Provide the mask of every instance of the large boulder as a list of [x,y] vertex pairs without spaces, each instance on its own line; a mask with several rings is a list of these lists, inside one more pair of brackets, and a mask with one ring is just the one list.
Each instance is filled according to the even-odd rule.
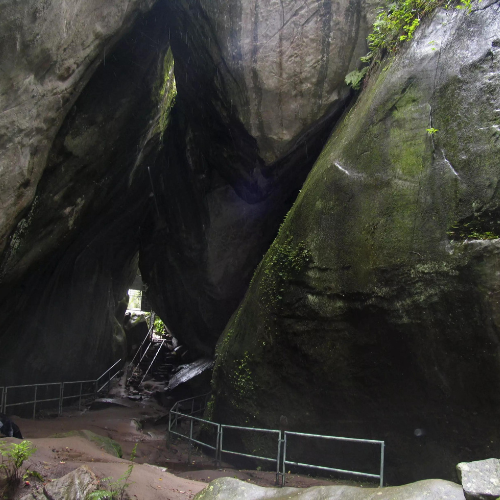
[[[40,6],[40,2],[23,2],[7,9],[9,16],[0,16],[7,43],[3,44],[1,79],[11,74],[10,86],[2,86],[1,99],[11,101],[0,119],[1,136],[7,152],[0,161],[12,162],[1,178],[9,195],[1,216],[7,218],[2,230],[11,231],[9,241],[0,259],[0,298],[3,305],[0,315],[0,385],[95,378],[126,353],[126,342],[118,305],[125,295],[137,271],[140,225],[151,204],[151,187],[145,162],[153,161],[160,143],[161,100],[159,95],[165,78],[163,60],[168,48],[168,33],[164,30],[166,13],[161,3],[134,1],[125,6],[120,2],[91,2],[83,7]],[[18,183],[25,190],[37,196],[17,195]],[[10,156],[22,152],[23,163]],[[26,81],[22,86],[16,79]],[[25,40],[25,32],[32,34]]]
[[262,487],[231,478],[221,478],[213,481],[203,490],[195,496],[193,500],[252,500],[269,499],[284,500],[288,499],[323,500],[416,500],[464,500],[463,493],[459,485],[450,482],[439,480],[428,480],[402,486],[379,489],[347,486],[319,486],[307,488],[268,488]]
[[169,3],[170,40],[174,56],[178,94],[172,125],[165,135],[165,153],[152,170],[156,188],[157,207],[142,228],[140,267],[152,305],[167,323],[171,331],[192,348],[210,355],[225,325],[246,291],[252,273],[274,237],[280,224],[351,94],[344,82],[345,75],[360,64],[359,56],[365,54],[372,4],[362,0],[317,3],[300,1],[182,0]]
[[[279,233],[258,268],[242,304],[229,323],[219,343],[213,382],[215,397],[211,415],[217,421],[277,428],[283,415],[292,430],[386,440],[388,480],[394,484],[429,477],[454,478],[455,463],[480,458],[498,447],[498,411],[500,400],[499,344],[500,328],[500,287],[497,277],[500,272],[500,148],[498,118],[500,106],[500,20],[497,3],[485,2],[470,12],[440,9],[420,27],[413,40],[371,77],[362,94],[328,141]],[[355,470],[377,463],[377,457],[360,458],[358,450],[332,450],[319,454],[333,467]],[[253,450],[258,444],[247,437],[240,445]]]
[[[133,0],[125,4],[118,0],[103,3],[98,0],[92,0],[82,3],[71,3],[63,7],[58,3],[28,0],[21,3],[10,0],[2,3],[0,10],[0,31],[2,38],[0,57],[0,136],[2,181],[0,187],[0,253],[4,249],[9,236],[33,203],[38,183],[47,165],[47,159],[53,141],[67,113],[105,56],[106,49],[110,53],[113,46],[130,27],[139,14],[150,9],[155,0]],[[15,241],[10,240],[11,252],[15,250]]]

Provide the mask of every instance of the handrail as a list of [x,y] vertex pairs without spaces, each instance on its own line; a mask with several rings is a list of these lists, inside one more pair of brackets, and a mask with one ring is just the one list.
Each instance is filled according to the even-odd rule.
[[[174,404],[169,412],[169,418],[167,442],[172,434],[189,440],[188,464],[190,462],[192,442],[214,449],[217,465],[221,462],[222,452],[267,461],[276,462],[277,466],[276,477],[276,484],[284,487],[286,478],[286,465],[312,468],[366,477],[379,480],[380,487],[383,487],[384,479],[384,463],[385,441],[313,434],[258,428],[221,424],[193,416],[194,410],[194,400],[201,398],[206,398],[210,393],[193,397],[178,401]],[[327,440],[334,440],[346,442],[354,442],[381,445],[380,463],[380,474],[374,474],[328,467],[286,460],[287,446],[287,437],[292,435],[309,438],[317,438]],[[227,450],[223,449],[224,428],[255,432],[276,433],[278,436],[277,459]],[[204,443],[193,438],[193,421],[199,422],[217,427],[217,438],[215,447],[207,443]],[[173,425],[177,430],[178,416],[190,420],[190,428],[189,437],[173,430]],[[191,414],[184,413],[178,410],[179,405],[188,401],[192,401]]]
[[[6,413],[7,407],[22,406],[22,405],[33,404],[33,420],[36,415],[36,405],[43,402],[58,401],[59,405],[58,411],[60,416],[62,413],[64,400],[75,398],[79,398],[79,407],[81,407],[81,401],[82,397],[92,396],[96,397],[98,393],[116,377],[120,371],[119,369],[113,376],[109,375],[107,381],[98,389],[98,383],[105,375],[110,373],[113,368],[121,362],[121,358],[97,379],[93,380],[42,383],[32,384],[26,384],[11,386],[4,386],[0,387],[0,413]],[[32,399],[27,401],[21,401],[7,404],[8,393],[9,389],[22,389],[24,388],[34,388]],[[40,399],[37,398],[39,387],[49,387],[51,386],[59,386],[59,395],[56,397]],[[64,396],[64,390],[66,385],[71,385],[74,384],[80,384],[80,389],[78,394]],[[95,390],[85,393],[83,392],[83,384],[93,384]]]
[[150,325],[148,328],[148,331],[144,339],[135,354],[130,364],[131,367],[133,367],[133,364],[136,358],[143,346],[146,341],[152,332],[154,325],[154,321],[155,313],[153,312],[152,311]]
[[121,358],[116,362],[109,368],[99,377],[96,379],[96,383],[97,382],[112,370],[117,364],[121,362]]
[[[385,441],[354,438],[350,438],[334,436],[321,435],[295,432],[288,431],[284,431],[284,448],[282,466],[283,473],[282,478],[282,483],[284,486],[286,465],[293,465],[303,467],[314,468],[320,470],[325,470],[347,474],[371,478],[380,480],[380,487],[383,487],[384,473],[384,463]],[[287,436],[291,435],[309,438],[317,438],[329,440],[333,440],[347,442],[354,442],[381,445],[380,474],[374,474],[347,470],[316,465],[290,461],[286,461],[287,441]]]

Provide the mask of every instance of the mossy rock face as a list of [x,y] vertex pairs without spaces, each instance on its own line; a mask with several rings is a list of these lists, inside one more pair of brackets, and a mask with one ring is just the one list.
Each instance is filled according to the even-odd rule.
[[78,437],[82,437],[94,443],[107,453],[108,453],[121,459],[123,455],[121,446],[117,442],[110,438],[99,435],[91,431],[87,430],[80,430],[78,431],[71,431],[64,433],[58,433],[49,437],[55,438]]
[[[469,14],[455,10],[438,10],[418,31],[414,40],[372,77],[356,102],[333,133],[303,187],[278,236],[257,269],[246,296],[221,337],[213,380],[214,394],[211,410],[213,421],[278,429],[285,420],[291,430],[387,440],[389,481],[397,483],[430,477],[455,478],[454,466],[463,454],[478,459],[499,443],[497,426],[500,395],[498,340],[500,336],[500,286],[496,277],[500,271],[500,241],[493,232],[500,214],[500,143],[498,139],[500,99],[500,19],[491,5]],[[319,447],[308,458],[325,459],[323,465],[356,471],[376,467],[377,456],[334,445],[324,452]],[[249,450],[256,448],[257,441],[249,436],[233,443]],[[301,255],[301,265],[285,264]],[[305,458],[309,447],[297,445]]]
[[158,210],[141,229],[141,268],[152,306],[185,345],[210,357],[222,331],[243,297],[254,270],[276,235],[279,226],[352,94],[343,79],[348,72],[361,65],[359,57],[365,53],[369,25],[367,21],[379,0],[346,0],[318,2],[251,2],[241,0],[163,2],[170,9],[168,33],[175,60],[175,75],[179,84],[174,111],[165,134],[165,158],[161,171],[152,172]]

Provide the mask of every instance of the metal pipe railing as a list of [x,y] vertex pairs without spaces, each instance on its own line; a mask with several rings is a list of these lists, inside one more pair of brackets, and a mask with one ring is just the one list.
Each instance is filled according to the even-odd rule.
[[[140,353],[143,346],[148,338],[152,335],[153,328],[154,326],[155,314],[156,313],[152,312],[150,318],[150,325],[148,329],[148,331],[144,339],[135,354],[129,366],[132,367],[132,374],[128,379],[129,381],[134,372],[133,365],[136,358],[139,354]],[[143,357],[144,357],[145,353],[144,353],[140,360],[138,364],[142,361]],[[149,345],[148,348],[149,350]]]
[[148,373],[155,361],[157,357],[165,342],[165,340],[162,340],[160,345],[145,373],[140,383],[141,384],[142,384]]
[[[216,462],[220,464],[222,457],[222,453],[226,453],[271,462],[276,462],[276,483],[284,487],[286,479],[286,465],[291,465],[366,477],[372,479],[379,479],[380,487],[383,487],[384,479],[385,447],[385,441],[312,434],[277,430],[220,424],[193,416],[197,411],[203,411],[204,407],[199,410],[194,410],[194,403],[196,399],[204,398],[206,407],[207,396],[211,393],[176,401],[169,413],[169,421],[167,438],[168,442],[172,434],[189,440],[188,462],[190,462],[192,442],[216,450]],[[349,442],[381,445],[380,466],[380,474],[376,474],[354,471],[299,462],[294,462],[286,459],[288,443],[287,436],[292,436]],[[224,428],[255,432],[277,434],[278,438],[277,455],[276,459],[262,456],[228,450],[223,449]],[[195,421],[217,427],[217,439],[215,447],[207,443],[196,440],[193,436],[193,426]],[[179,417],[190,421],[189,428],[189,436],[176,431]],[[181,404],[191,401],[191,414],[178,411]]]
[[[189,440],[188,463],[191,463],[191,457],[192,443],[198,444],[201,446],[207,447],[215,451],[215,459],[217,464],[219,464],[220,448],[220,442],[221,426],[219,424],[185,414],[184,414],[170,410],[169,415],[169,424],[167,436],[167,442],[170,442],[170,436],[175,435]],[[193,427],[194,421],[198,421],[216,427],[217,433],[215,446],[205,442],[203,442],[193,437]],[[179,415],[191,421],[190,424],[189,436],[186,435],[173,430],[173,425],[175,421],[175,428],[177,428],[177,420],[172,421],[172,415]]]
[[[280,468],[280,451],[282,439],[281,438],[281,430],[273,430],[267,429],[238,426],[231,425],[221,424],[220,441],[220,458],[224,452],[225,453],[247,457],[265,461],[276,462],[276,484],[279,484]],[[276,459],[257,455],[249,454],[227,450],[223,450],[223,436],[224,428],[229,429],[227,428],[247,431],[264,433],[273,434],[277,434],[277,455]]]
[[[375,479],[379,479],[380,483],[380,487],[383,487],[384,471],[384,461],[385,443],[384,441],[342,437],[321,435],[284,431],[284,448],[282,466],[282,485],[284,485],[285,479],[285,473],[286,465],[291,465],[329,471]],[[328,467],[302,463],[298,462],[288,461],[286,459],[287,445],[288,447],[287,436],[292,436],[290,435],[309,438],[316,438],[347,442],[352,442],[372,444],[376,444],[381,446],[380,474],[374,474]]]
[[[25,405],[33,405],[33,420],[35,417],[37,404],[58,401],[58,412],[60,416],[62,413],[64,401],[70,399],[79,397],[79,409],[81,406],[81,401],[83,397],[94,397],[119,374],[119,370],[111,377],[111,370],[121,362],[121,359],[116,362],[97,379],[92,380],[31,384],[25,384],[21,385],[0,387],[0,413],[6,413],[7,408]],[[9,390],[25,389],[32,388],[34,389],[32,398],[27,400],[19,401],[8,403],[8,396]],[[53,386],[58,386],[58,397],[43,397],[39,399],[40,388],[44,387],[47,388]],[[65,395],[65,387],[74,384],[80,384],[79,393],[72,395]],[[83,384],[90,384],[94,385],[94,391],[85,393],[83,391]],[[108,379],[104,385],[98,388],[99,380],[108,374]]]

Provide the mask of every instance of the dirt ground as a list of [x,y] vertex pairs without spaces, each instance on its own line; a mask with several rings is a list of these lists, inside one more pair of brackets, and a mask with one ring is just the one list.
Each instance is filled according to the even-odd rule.
[[[234,477],[262,486],[275,487],[276,473],[271,471],[240,470],[227,463],[222,463],[220,468],[216,467],[213,457],[204,454],[198,449],[192,449],[191,460],[188,465],[188,443],[178,438],[167,446],[166,439],[167,421],[166,410],[151,400],[136,402],[122,399],[119,406],[110,405],[101,409],[89,410],[68,410],[60,417],[35,420],[11,417],[19,426],[25,438],[33,442],[38,451],[26,462],[29,468],[38,472],[47,480],[58,478],[86,463],[100,478],[110,477],[117,478],[127,469],[132,448],[138,443],[135,465],[131,478],[132,484],[127,490],[132,499],[149,500],[161,499],[166,500],[190,499],[209,482],[219,477]],[[123,452],[123,459],[110,455],[98,446],[82,437],[55,438],[50,436],[84,429],[113,439],[121,445]],[[305,475],[287,474],[286,486],[305,487],[317,485],[346,484],[361,484],[352,482],[318,479]],[[36,488],[38,481],[33,479],[15,499],[29,492],[29,488]]]

